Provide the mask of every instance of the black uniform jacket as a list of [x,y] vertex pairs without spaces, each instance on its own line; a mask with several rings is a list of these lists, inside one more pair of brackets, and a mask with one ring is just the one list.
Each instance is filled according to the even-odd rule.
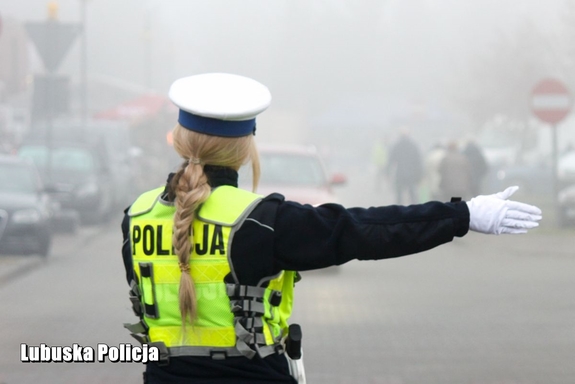
[[[262,278],[274,275],[282,270],[305,271],[343,264],[353,259],[366,260],[376,260],[401,256],[428,250],[467,233],[469,225],[469,211],[465,202],[453,203],[429,202],[421,205],[360,208],[346,208],[337,204],[326,204],[316,207],[285,201],[281,194],[273,194],[264,198],[248,217],[234,237],[231,249],[231,260],[241,285],[257,285]],[[150,383],[281,383],[294,383],[289,374],[288,367],[284,356],[272,355],[264,359],[256,358],[250,361],[242,357],[222,360],[200,357],[186,357],[172,358],[168,367],[160,367],[154,363],[148,363],[146,374]],[[238,173],[228,168],[205,166],[205,171],[212,187],[227,185],[237,186]],[[128,283],[133,279],[133,271],[130,247],[129,218],[126,214],[122,226],[124,241],[122,250]]]

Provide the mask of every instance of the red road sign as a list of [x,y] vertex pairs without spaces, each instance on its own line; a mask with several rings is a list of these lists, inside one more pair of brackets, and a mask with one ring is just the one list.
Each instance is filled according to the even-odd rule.
[[541,81],[534,87],[531,97],[531,107],[533,112],[538,118],[547,123],[556,124],[565,118],[570,112],[572,105],[572,98],[568,90],[563,83],[555,79],[548,78]]

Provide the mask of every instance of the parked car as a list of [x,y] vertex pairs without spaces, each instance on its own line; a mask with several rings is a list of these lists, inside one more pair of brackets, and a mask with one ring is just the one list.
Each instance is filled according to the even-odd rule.
[[101,222],[108,218],[115,206],[115,191],[110,168],[98,147],[93,145],[59,141],[51,143],[50,149],[43,141],[30,140],[22,144],[18,151],[20,157],[32,160],[38,169],[45,185],[52,198],[60,204],[62,209],[76,211],[84,222]]
[[[314,146],[300,145],[258,145],[258,146],[260,156],[261,174],[257,193],[265,195],[275,192],[283,194],[287,200],[291,200],[304,204],[318,205],[324,203],[338,202],[333,190],[332,186],[345,184],[346,179],[341,173],[328,177],[321,157]],[[240,176],[240,185],[246,189],[251,189],[251,177],[245,170]],[[243,170],[250,167],[244,167]]]
[[570,151],[560,156],[558,161],[557,170],[558,179],[561,181],[560,185],[563,186],[570,185],[575,183],[575,151]]
[[[485,182],[486,190],[490,191],[499,190],[510,185],[516,185],[520,187],[518,194],[545,195],[553,193],[553,189],[554,181],[550,158],[546,158],[536,162],[525,162],[521,164],[516,164],[501,166],[493,168],[487,176]],[[557,181],[559,189],[562,189],[574,183],[575,183],[575,152],[559,155],[557,163]]]
[[[71,119],[57,119],[49,126],[40,123],[31,127],[28,135],[21,144],[18,153],[22,156],[30,157],[34,160],[47,187],[53,189],[54,194],[67,210],[77,209],[84,220],[95,222],[102,221],[107,218],[110,212],[119,212],[133,201],[138,194],[135,179],[136,162],[130,138],[130,130],[127,124],[117,122],[93,121],[82,122]],[[49,148],[52,148],[53,172],[47,167]]]
[[35,166],[31,163],[15,156],[0,156],[0,253],[20,253],[31,254],[36,253],[45,257],[49,254],[52,241],[52,233],[51,228],[53,212],[50,198],[43,188],[42,183]]
[[552,171],[549,165],[545,164],[536,164],[532,165],[520,164],[515,165],[509,165],[491,169],[484,180],[484,190],[487,192],[502,190],[508,186],[514,185],[519,186],[519,190],[516,196],[526,195],[537,195],[542,196],[552,193],[553,185]]

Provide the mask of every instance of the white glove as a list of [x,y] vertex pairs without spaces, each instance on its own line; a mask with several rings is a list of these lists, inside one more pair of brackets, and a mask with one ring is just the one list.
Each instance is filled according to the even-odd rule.
[[518,202],[506,200],[520,188],[514,186],[508,188],[502,192],[491,195],[481,195],[473,198],[467,203],[470,213],[470,230],[487,234],[515,234],[526,233],[528,229],[534,228],[540,225],[536,222],[542,219],[542,213],[540,209],[534,206]]

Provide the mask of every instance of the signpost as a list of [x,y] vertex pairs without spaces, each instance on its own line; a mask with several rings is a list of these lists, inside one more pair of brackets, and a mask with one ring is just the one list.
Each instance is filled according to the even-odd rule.
[[[57,70],[77,36],[82,31],[82,26],[76,23],[63,23],[57,20],[58,7],[56,2],[52,2],[48,4],[48,20],[41,22],[30,22],[26,23],[26,29],[29,37],[34,44],[44,64],[47,74],[39,77],[45,84],[44,88],[35,88],[35,92],[42,93],[43,90],[45,95],[36,95],[36,99],[43,99],[47,101],[43,105],[50,107],[52,99],[56,96],[63,100],[67,100],[68,96],[68,88],[62,87],[58,88],[58,83],[62,83],[62,79],[55,74]],[[49,119],[62,110],[58,111],[53,108],[47,108],[44,110],[36,110],[38,117],[45,119]],[[58,90],[61,94],[55,95]]]
[[48,149],[47,170],[47,179],[50,180],[52,175],[52,119],[60,113],[67,111],[68,103],[68,86],[67,77],[57,76],[56,72],[62,61],[76,37],[81,32],[81,26],[73,23],[62,23],[57,20],[58,6],[56,2],[49,2],[48,7],[48,19],[44,22],[29,22],[25,24],[28,35],[34,44],[43,61],[47,74],[42,76],[37,76],[34,85],[34,91],[33,116],[45,123],[46,141]]
[[558,191],[557,167],[558,159],[557,136],[557,124],[560,122],[570,113],[573,101],[568,89],[563,83],[556,79],[548,78],[540,81],[533,89],[531,96],[531,108],[534,114],[542,121],[550,124],[552,131],[552,167],[553,189],[553,201],[555,210],[558,210]]

